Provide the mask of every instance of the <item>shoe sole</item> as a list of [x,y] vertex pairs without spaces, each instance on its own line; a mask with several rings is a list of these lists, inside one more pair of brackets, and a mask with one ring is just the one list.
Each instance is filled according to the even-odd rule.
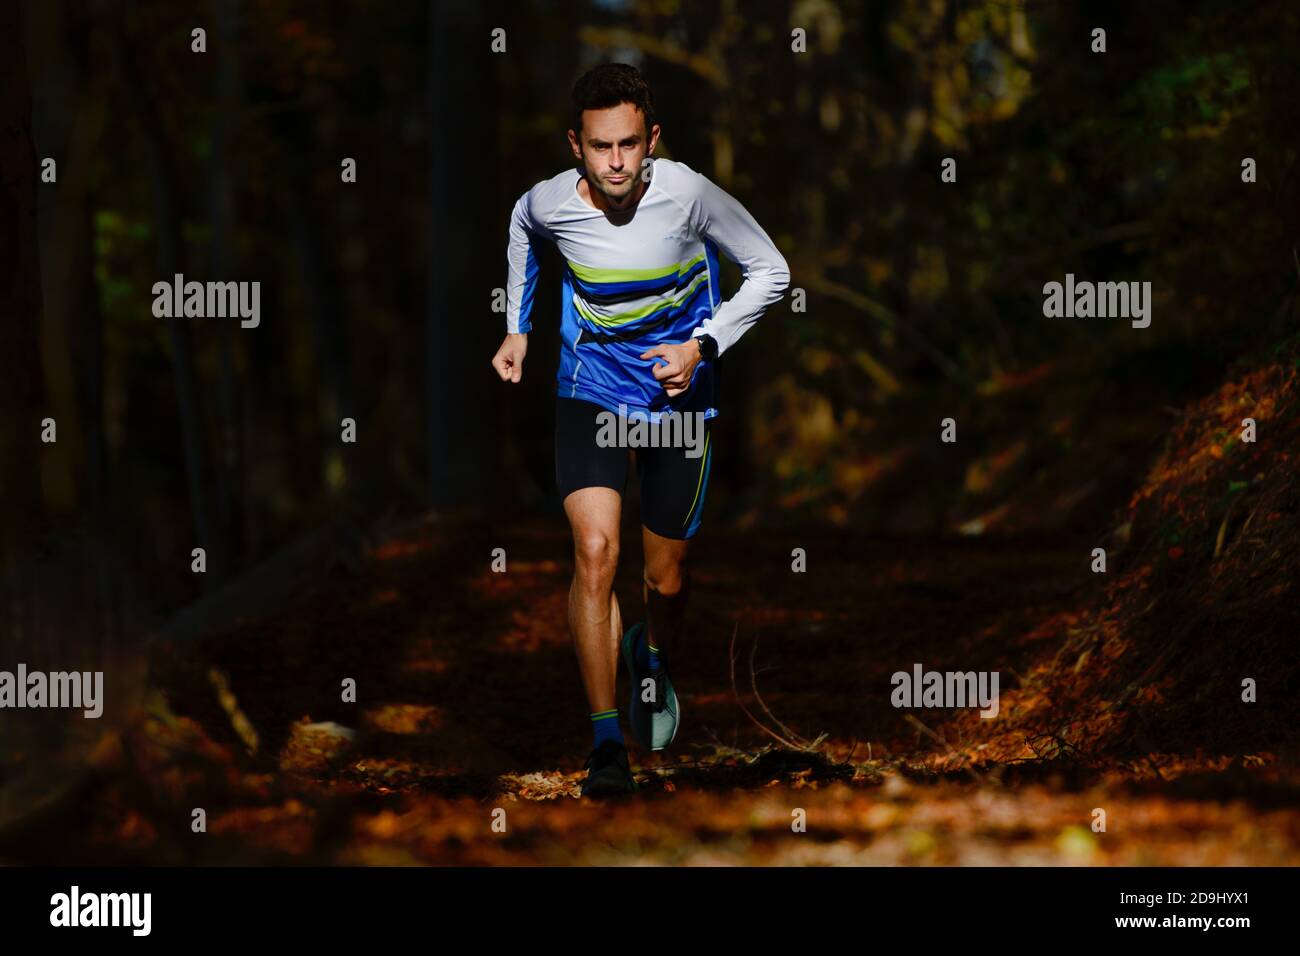
[[624,785],[623,781],[614,779],[603,780],[587,791],[580,788],[580,796],[584,798],[592,797],[615,796],[635,793],[640,789],[634,777],[629,773],[628,782],[630,787]]
[[661,746],[652,748],[653,751],[659,751],[664,749],[674,741],[680,727],[682,710],[680,702],[680,697],[676,693],[674,686],[672,689],[672,698],[674,705],[674,709],[675,719],[672,734],[667,742]]

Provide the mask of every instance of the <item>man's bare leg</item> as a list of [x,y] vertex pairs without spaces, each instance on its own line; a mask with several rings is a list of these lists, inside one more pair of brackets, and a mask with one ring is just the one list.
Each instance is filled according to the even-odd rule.
[[590,487],[573,492],[564,499],[564,507],[573,531],[575,550],[575,573],[569,596],[569,623],[591,712],[596,713],[614,708],[619,641],[622,633],[621,616],[613,585],[619,550],[619,529],[622,499],[618,491],[603,487]]
[[686,560],[689,549],[689,541],[663,537],[642,526],[645,561],[643,588],[647,611],[647,623],[650,640],[660,650],[665,649],[665,642],[683,635],[690,578]]

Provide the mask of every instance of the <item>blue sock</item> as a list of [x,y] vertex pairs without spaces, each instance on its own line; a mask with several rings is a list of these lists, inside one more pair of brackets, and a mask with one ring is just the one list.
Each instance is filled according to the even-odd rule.
[[659,649],[647,640],[648,658],[648,662],[649,668],[652,673],[656,672],[660,670],[660,664]]
[[617,707],[609,710],[590,714],[594,733],[594,747],[599,747],[605,740],[612,740],[620,744],[625,742],[620,728]]

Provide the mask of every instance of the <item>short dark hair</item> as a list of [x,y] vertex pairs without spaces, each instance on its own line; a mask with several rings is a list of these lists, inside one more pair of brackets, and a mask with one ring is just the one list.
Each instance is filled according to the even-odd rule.
[[643,113],[647,138],[656,120],[651,90],[637,68],[626,63],[606,62],[592,68],[577,80],[573,89],[574,121],[573,130],[580,135],[582,128],[582,114],[584,110],[610,108],[625,102],[633,104]]

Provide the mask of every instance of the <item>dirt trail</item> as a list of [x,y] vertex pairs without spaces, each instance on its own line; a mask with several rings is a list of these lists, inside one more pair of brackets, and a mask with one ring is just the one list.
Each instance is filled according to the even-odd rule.
[[[1043,623],[1079,602],[1089,585],[1086,542],[1063,539],[902,539],[714,533],[701,537],[696,554],[695,633],[669,651],[683,704],[684,724],[671,752],[632,755],[643,793],[618,803],[576,800],[590,733],[564,614],[570,565],[562,524],[541,520],[503,532],[476,524],[423,522],[388,542],[357,572],[335,571],[308,600],[194,645],[158,651],[153,668],[168,701],[111,751],[93,790],[68,819],[48,821],[40,845],[57,859],[174,863],[447,863],[1296,864],[1300,859],[1300,788],[1291,754],[1154,754],[1106,768],[1033,760],[971,771],[946,771],[948,753],[969,742],[941,737],[948,712],[891,707],[891,674],[920,662],[926,669],[999,670],[1006,689],[1049,647]],[[211,687],[209,666],[220,669],[260,741],[250,758]],[[617,585],[627,621],[640,612],[636,546],[626,547]],[[744,713],[746,708],[783,737],[821,742],[809,753],[784,748]],[[189,833],[195,805],[209,814],[205,838]],[[506,548],[507,572],[493,574],[488,564],[493,547]],[[358,703],[339,701],[343,679],[356,680]],[[790,570],[794,547],[807,550],[807,572]],[[1106,833],[1090,828],[1097,808],[1106,811]],[[733,638],[739,694],[732,691]],[[357,731],[349,741],[327,722]]]

